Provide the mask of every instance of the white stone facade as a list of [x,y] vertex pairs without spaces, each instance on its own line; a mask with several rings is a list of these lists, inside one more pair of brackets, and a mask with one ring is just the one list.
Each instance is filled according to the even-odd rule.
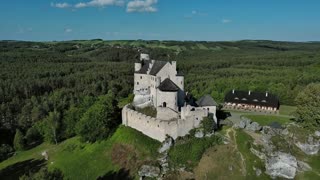
[[183,76],[178,75],[176,68],[176,61],[167,62],[151,60],[148,54],[141,54],[139,63],[135,63],[134,84],[134,94],[135,96],[132,105],[136,108],[143,108],[151,105],[157,109],[157,117],[155,118],[142,114],[134,110],[127,105],[122,109],[122,124],[133,128],[156,140],[164,141],[167,135],[168,135],[175,139],[180,136],[185,136],[191,129],[199,127],[200,123],[204,117],[206,117],[210,114],[214,114],[214,120],[216,121],[215,115],[216,113],[216,106],[200,107],[195,107],[185,104],[184,80]]

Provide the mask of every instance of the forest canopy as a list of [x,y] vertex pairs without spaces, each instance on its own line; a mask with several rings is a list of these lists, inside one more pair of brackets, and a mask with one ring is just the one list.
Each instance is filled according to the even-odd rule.
[[[137,61],[141,52],[148,52],[153,59],[168,61],[173,60],[177,61],[178,70],[185,75],[185,89],[197,98],[209,93],[217,102],[222,103],[226,93],[233,89],[263,92],[267,91],[278,96],[281,104],[290,105],[296,105],[300,102],[295,100],[299,93],[311,83],[320,82],[320,43],[305,43],[258,41],[217,42],[167,41],[113,41],[92,40],[88,41],[40,42],[0,41],[0,141],[1,147],[0,152],[12,152],[13,147],[17,150],[30,148],[44,141],[58,143],[68,138],[78,135],[82,136],[83,140],[94,141],[107,137],[120,122],[119,109],[116,104],[119,102],[123,103],[133,90],[133,63]],[[90,120],[95,117],[94,124],[105,127],[100,138],[87,132],[94,132],[90,126]],[[101,117],[95,112],[102,112]],[[1,159],[6,157],[1,155]]]

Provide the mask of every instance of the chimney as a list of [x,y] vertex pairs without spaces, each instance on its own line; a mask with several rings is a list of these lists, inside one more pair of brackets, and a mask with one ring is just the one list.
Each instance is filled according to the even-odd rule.
[[235,93],[235,89],[233,89],[232,92],[233,95]]
[[171,63],[173,67],[173,69],[177,70],[176,69],[176,61],[171,61]]
[[249,90],[248,94],[251,95],[251,91]]
[[145,60],[149,61],[147,60],[150,60],[149,54],[147,54],[141,53],[140,55],[140,59],[141,61]]
[[268,92],[266,92],[266,97],[268,97]]
[[139,71],[140,70],[142,65],[140,64],[142,63],[135,63],[135,71]]

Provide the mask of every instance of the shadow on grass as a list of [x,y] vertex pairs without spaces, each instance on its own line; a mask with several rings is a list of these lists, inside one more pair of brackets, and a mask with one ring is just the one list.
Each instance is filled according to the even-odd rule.
[[124,180],[133,180],[134,178],[130,176],[130,171],[125,169],[121,169],[117,172],[111,171],[106,174],[103,176],[98,178],[97,180],[121,180],[119,179]]
[[3,180],[18,180],[21,175],[27,174],[30,172],[35,173],[33,172],[38,172],[42,167],[46,165],[46,161],[44,160],[38,160],[30,159],[32,160],[28,160],[14,164],[0,171],[0,179]]

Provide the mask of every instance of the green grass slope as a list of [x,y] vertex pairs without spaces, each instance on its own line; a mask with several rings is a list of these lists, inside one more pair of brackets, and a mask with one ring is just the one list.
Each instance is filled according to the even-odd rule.
[[9,166],[19,162],[31,159],[42,159],[41,154],[45,149],[48,153],[49,157],[48,165],[49,169],[56,168],[60,169],[62,171],[66,178],[73,179],[95,179],[100,176],[102,176],[111,171],[117,171],[121,168],[125,168],[129,170],[131,176],[134,176],[140,165],[145,162],[153,162],[157,155],[157,149],[160,145],[160,143],[152,139],[145,136],[141,133],[128,127],[120,126],[114,134],[109,139],[91,144],[80,142],[79,137],[72,138],[65,141],[60,144],[56,145],[43,144],[33,149],[19,153],[11,158],[1,163],[0,164],[0,170],[2,170]]

